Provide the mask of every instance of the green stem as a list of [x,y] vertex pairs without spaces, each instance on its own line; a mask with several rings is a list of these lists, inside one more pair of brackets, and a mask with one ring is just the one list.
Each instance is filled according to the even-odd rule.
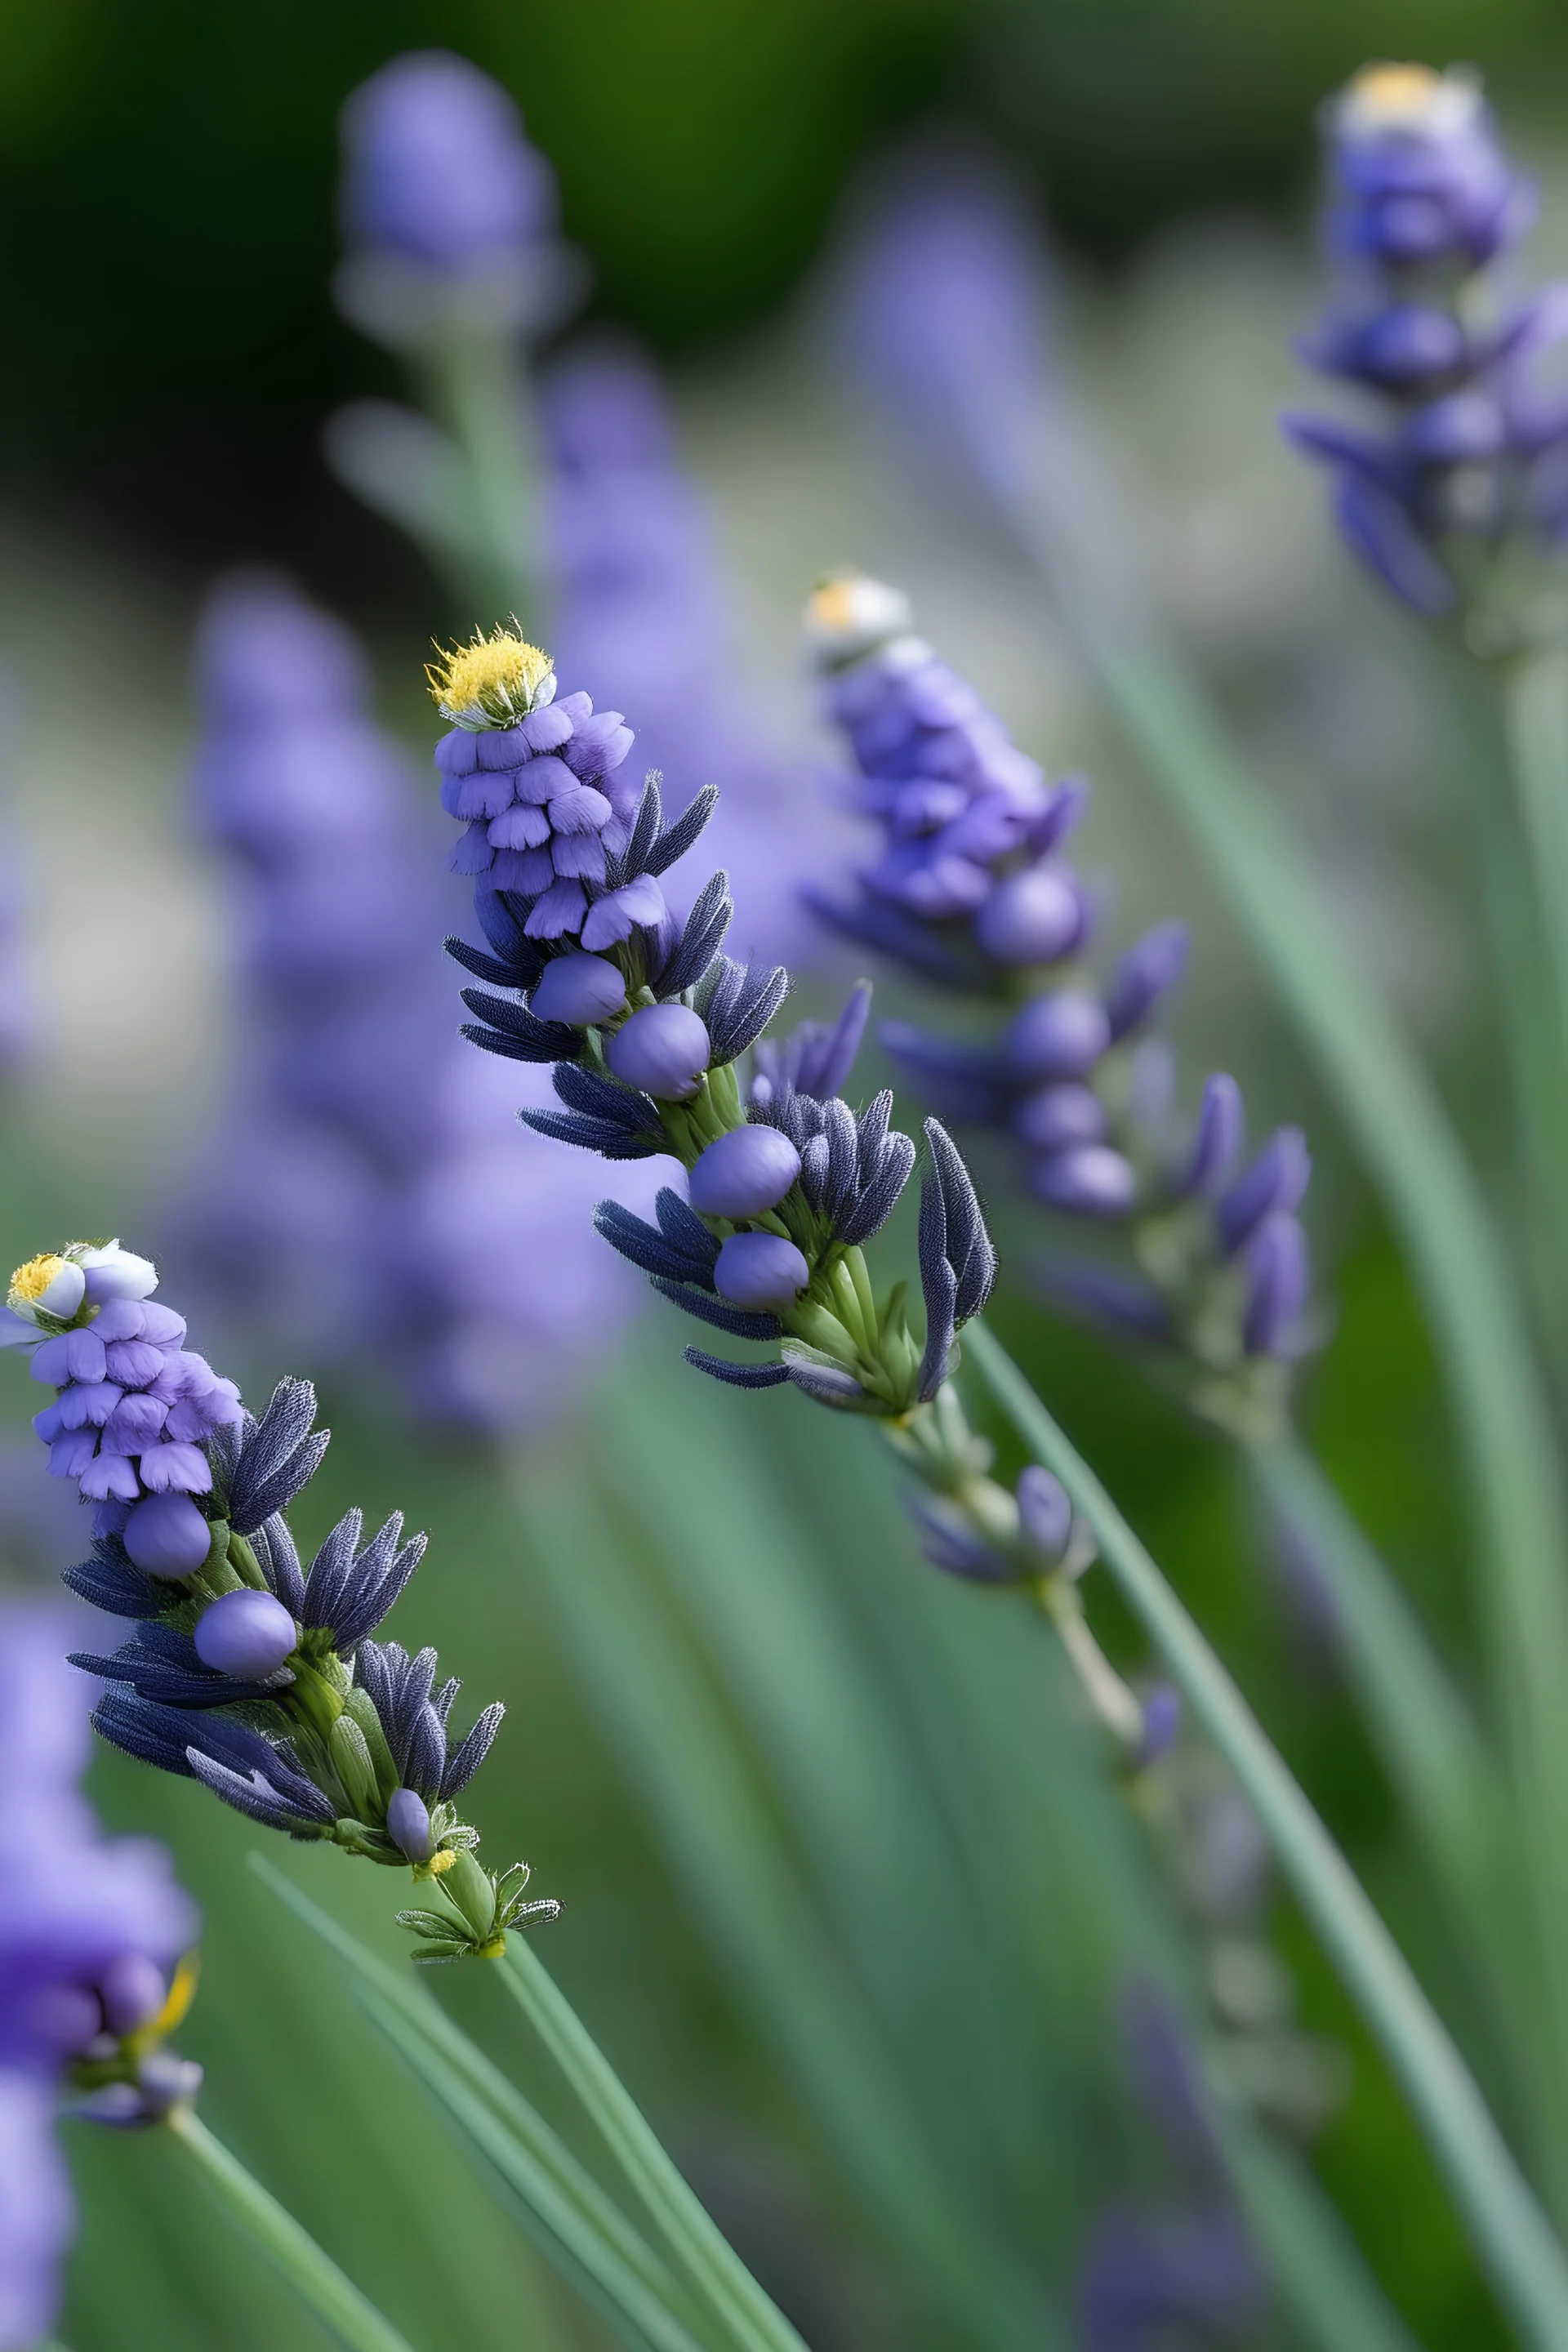
[[191,2109],[175,2108],[168,2117],[167,2126],[240,2226],[244,2228],[339,2342],[354,2352],[411,2352],[405,2339],[392,2326],[284,2208],[211,2133]]
[[972,1324],[964,1346],[1020,1436],[1060,1481],[1095,1533],[1107,1568],[1259,1816],[1284,1873],[1400,2084],[1449,2187],[1500,2301],[1534,2352],[1568,2352],[1568,2260],[1447,2031],[1348,1864],[1204,1636],[1093,1473],[1077,1454],[1025,1379],[988,1332]]
[[[1568,1712],[1561,1702],[1568,1668],[1568,1527],[1555,1433],[1515,1280],[1478,1183],[1432,1084],[1373,989],[1354,970],[1295,847],[1189,677],[1147,631],[1112,615],[1081,583],[1066,579],[1044,533],[1035,531],[1032,545],[1059,613],[1167,803],[1194,837],[1316,1064],[1381,1192],[1426,1313],[1455,1421],[1476,1530],[1479,1601],[1486,1624],[1494,1700],[1528,1845],[1534,1936],[1554,2027],[1543,2053],[1559,2113],[1568,2114],[1568,1844],[1561,1832],[1568,1800]],[[1568,2145],[1555,2155],[1555,2202],[1568,2214]]]
[[1477,1924],[1477,1911],[1496,1902],[1498,1847],[1511,1835],[1503,1786],[1469,1709],[1454,1685],[1405,1595],[1320,1466],[1292,1433],[1247,1449],[1247,1465],[1274,1514],[1300,1538],[1328,1588],[1336,1634],[1369,1739],[1458,1920]]
[[445,341],[429,354],[433,403],[463,451],[472,477],[483,545],[471,586],[489,619],[513,612],[525,627],[537,625],[541,600],[539,567],[533,545],[538,468],[528,383],[509,338],[468,334]]
[[756,2347],[756,2352],[806,2352],[801,2338],[746,2269],[671,2161],[643,2116],[531,1948],[521,1938],[511,1938],[504,1964],[506,1982],[629,2181],[689,2274],[741,2346]]

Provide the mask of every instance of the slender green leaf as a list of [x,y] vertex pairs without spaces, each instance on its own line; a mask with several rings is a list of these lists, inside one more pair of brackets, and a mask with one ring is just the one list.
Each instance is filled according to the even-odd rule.
[[1318,2352],[1420,2352],[1415,2340],[1383,2290],[1343,2219],[1305,2164],[1237,2114],[1210,2116],[1232,2189],[1255,2241],[1268,2259],[1279,2293],[1304,2343]]
[[350,2352],[411,2352],[408,2344],[279,2202],[215,2137],[192,2110],[175,2108],[165,2126],[239,2225],[248,2232],[309,2306]]
[[1207,1642],[1101,1485],[989,1332],[972,1324],[965,1350],[1037,1459],[1057,1475],[1097,1537],[1102,1559],[1201,1722],[1258,1813],[1289,1881],[1387,2059],[1452,2190],[1500,2301],[1536,2352],[1568,2352],[1568,2260],[1453,2042],[1353,1874]]
[[1497,1921],[1496,1906],[1508,1874],[1499,1866],[1514,1833],[1503,1786],[1468,1707],[1449,1677],[1403,1591],[1314,1459],[1294,1435],[1249,1449],[1248,1461],[1261,1490],[1283,1522],[1298,1533],[1327,1585],[1347,1666],[1370,1740],[1423,1847],[1460,1932],[1469,1934]]
[[673,2163],[630,2096],[526,1940],[513,1937],[505,1958],[505,1981],[627,2179],[684,2265],[692,2282],[724,2321],[731,2341],[752,2352],[805,2352],[800,2336],[747,2271]]
[[345,1963],[354,1994],[524,2208],[546,2252],[597,2307],[631,2326],[638,2338],[680,2352],[691,2342],[679,2289],[669,2271],[530,2103],[415,1980],[383,1964],[261,1856],[252,1855],[252,1866],[294,1912]]
[[[1140,615],[1113,610],[1046,521],[1012,514],[1063,621],[1156,786],[1199,847],[1316,1065],[1382,1194],[1426,1309],[1453,1411],[1477,1529],[1477,1600],[1488,1630],[1495,1706],[1523,1818],[1536,1925],[1533,1979],[1544,1988],[1555,2026],[1540,2057],[1547,2116],[1568,2116],[1568,1843],[1561,1832],[1568,1795],[1568,1523],[1556,1437],[1515,1281],[1484,1198],[1434,1087],[1375,990],[1346,954],[1302,857],[1194,683]],[[1568,2213],[1568,2142],[1560,2125],[1542,2151],[1553,2170],[1560,2210]]]
[[876,2205],[906,2264],[916,2266],[931,2298],[947,2305],[962,2340],[987,2346],[1043,2346],[1047,2340],[1037,2281],[1019,2271],[1006,2239],[973,2212],[964,2183],[950,2181],[913,2127],[899,2081],[888,2072],[796,1874],[781,1851],[773,1823],[735,1767],[734,1742],[716,1699],[640,1580],[624,1567],[622,1540],[604,1525],[581,1464],[545,1483],[520,1475],[520,1488],[566,1634],[629,1774],[665,1834],[675,1867],[728,1963],[736,1989],[763,2004],[767,2023],[812,2093],[844,2160]]

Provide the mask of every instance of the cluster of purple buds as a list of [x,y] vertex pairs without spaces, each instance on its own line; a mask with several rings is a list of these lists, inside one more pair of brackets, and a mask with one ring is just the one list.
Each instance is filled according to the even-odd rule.
[[160,1571],[199,1542],[205,1558],[206,1521],[195,1498],[210,1493],[213,1482],[205,1441],[242,1415],[238,1391],[184,1346],[185,1320],[150,1298],[158,1278],[153,1263],[110,1242],[36,1256],[13,1275],[0,1334],[0,1344],[31,1349],[31,1375],[57,1394],[34,1418],[34,1429],[48,1446],[50,1475],[75,1480],[83,1497],[99,1504],[98,1522],[121,1535],[130,1558],[150,1571]]
[[[1185,963],[1185,928],[1160,925],[1123,956],[1102,984],[1084,961],[1090,929],[1086,892],[1059,851],[1086,799],[1076,780],[1051,788],[999,735],[1000,725],[910,631],[907,601],[881,583],[847,574],[819,589],[808,610],[808,637],[826,680],[827,711],[843,728],[864,780],[864,805],[884,828],[885,856],[860,874],[857,898],[813,901],[835,929],[895,956],[924,979],[1011,1007],[1001,1034],[978,1045],[889,1022],[882,1039],[947,1118],[1005,1132],[1022,1150],[1031,1196],[1054,1212],[1128,1234],[1139,1272],[1075,1267],[1064,1286],[1084,1305],[1142,1338],[1183,1352],[1198,1370],[1204,1407],[1224,1412],[1238,1393],[1269,1403],[1279,1367],[1297,1350],[1309,1288],[1305,1236],[1296,1214],[1310,1172],[1305,1145],[1296,1129],[1280,1129],[1244,1168],[1240,1090],[1222,1074],[1208,1079],[1193,1136],[1172,1132],[1169,1056],[1150,1028]],[[952,849],[949,827],[967,827],[962,854]]]
[[88,1694],[58,1653],[59,1624],[46,1612],[14,1607],[0,1614],[0,1769],[7,1796],[0,1836],[0,2347],[29,2347],[47,2334],[58,2314],[60,2263],[75,2222],[68,2181],[50,2129],[62,2093],[71,2111],[121,2126],[151,2121],[195,2097],[202,2070],[162,2047],[187,2005],[195,1972],[174,1965],[195,1937],[195,1907],[174,1882],[165,1851],[144,1840],[103,1841],[78,1787],[88,1747]]
[[1396,596],[1427,616],[1482,606],[1504,560],[1559,543],[1568,517],[1568,402],[1541,383],[1542,362],[1568,331],[1568,293],[1559,285],[1509,303],[1497,284],[1498,266],[1533,223],[1534,191],[1502,153],[1478,81],[1465,71],[1380,64],[1364,69],[1324,111],[1331,193],[1325,226],[1343,291],[1301,355],[1324,373],[1361,389],[1382,414],[1373,425],[1294,414],[1283,421],[1295,446],[1332,470],[1336,520],[1352,550]]
[[[77,1654],[71,1663],[110,1685],[92,1718],[100,1733],[132,1756],[201,1782],[247,1817],[300,1839],[323,1840],[433,1884],[436,1906],[409,1919],[428,1959],[502,1949],[506,1928],[555,1906],[523,1904],[517,1871],[497,1880],[473,1859],[477,1832],[459,1820],[456,1801],[488,1753],[504,1710],[491,1705],[458,1743],[447,1738],[457,1682],[435,1688],[435,1652],[415,1657],[371,1639],[403,1592],[424,1554],[424,1537],[405,1540],[398,1514],[366,1542],[360,1513],[349,1511],[304,1566],[285,1515],[327,1450],[309,1382],[282,1381],[259,1423],[245,1412],[235,1389],[181,1348],[184,1321],[149,1298],[157,1278],[151,1264],[112,1244],[74,1246],[21,1267],[11,1286],[6,1344],[31,1347],[33,1373],[58,1392],[38,1419],[55,1475],[72,1476],[96,1503],[91,1558],[65,1572],[66,1585],[82,1600],[134,1627],[113,1654]],[[126,1410],[148,1400],[147,1426]]]
[[[924,1351],[911,1339],[897,1297],[879,1304],[860,1253],[890,1215],[914,1169],[914,1144],[889,1129],[890,1095],[856,1114],[841,1097],[867,1014],[859,993],[829,1035],[813,1029],[785,1047],[760,1047],[754,1077],[744,1090],[735,1066],[779,1011],[790,982],[784,968],[741,966],[721,951],[733,909],[722,873],[699,891],[683,922],[671,915],[658,879],[697,840],[717,797],[706,791],[667,827],[658,778],[649,774],[635,805],[614,783],[632,740],[619,719],[594,720],[586,695],[556,701],[549,657],[505,631],[455,652],[432,675],[432,695],[455,729],[437,749],[446,805],[470,826],[459,851],[479,877],[476,905],[490,952],[448,942],[455,958],[494,989],[466,989],[472,1042],[520,1062],[552,1065],[560,1109],[527,1108],[520,1115],[537,1132],[622,1160],[671,1155],[686,1170],[689,1199],[665,1187],[652,1223],[611,1202],[600,1206],[599,1230],[679,1306],[731,1336],[779,1345],[774,1361],[745,1364],[689,1349],[697,1367],[746,1388],[790,1381],[824,1404],[893,1417],[932,1401],[948,1375],[957,1328],[985,1304],[995,1260],[963,1165],[933,1121],[921,1260],[929,1326]],[[581,736],[595,746],[583,765],[603,792],[563,762]],[[524,851],[505,829],[524,814],[543,835]],[[598,860],[573,849],[566,873],[554,863],[560,844],[593,838]],[[591,836],[556,827],[557,805],[595,829]]]

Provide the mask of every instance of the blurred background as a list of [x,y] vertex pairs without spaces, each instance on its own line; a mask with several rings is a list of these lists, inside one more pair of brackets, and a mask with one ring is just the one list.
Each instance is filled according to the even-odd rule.
[[[672,1322],[595,1270],[528,1323],[545,1284],[473,1262],[518,1202],[530,1267],[584,1239],[601,1171],[543,1207],[542,1162],[509,1117],[529,1075],[388,1062],[373,1202],[342,1177],[342,1138],[299,1088],[269,1097],[284,995],[258,982],[256,872],[191,779],[206,716],[193,683],[197,626],[216,581],[268,566],[366,648],[346,691],[379,837],[401,827],[425,855],[428,707],[419,671],[431,640],[490,622],[355,498],[322,456],[342,404],[400,393],[400,369],[333,309],[338,115],[347,93],[401,50],[437,45],[472,59],[514,96],[592,281],[545,360],[631,337],[663,375],[731,706],[677,795],[733,782],[761,873],[842,870],[847,834],[797,646],[812,581],[851,561],[909,589],[919,625],[1052,772],[1087,766],[1096,781],[1080,858],[1119,940],[1178,914],[1197,945],[1175,1023],[1186,1083],[1234,1068],[1258,1119],[1308,1129],[1312,1239],[1333,1328],[1307,1377],[1307,1423],[1345,1494],[1461,1658],[1468,1642],[1443,1426],[1404,1275],[1245,952],[1113,739],[1034,587],[933,471],[892,450],[857,382],[843,258],[877,189],[911,152],[986,158],[1010,175],[1038,225],[1052,363],[1098,418],[1105,525],[1331,877],[1347,939],[1387,983],[1440,1071],[1483,1163],[1499,1085],[1479,1015],[1462,795],[1497,756],[1414,635],[1352,573],[1274,419],[1323,287],[1313,238],[1314,111],[1369,57],[1480,66],[1512,145],[1541,173],[1542,267],[1568,249],[1568,29],[1546,0],[800,0],[789,9],[275,1],[265,15],[151,0],[13,0],[0,12],[0,772],[10,1044],[5,1101],[9,1264],[69,1233],[119,1233],[167,1261],[163,1296],[208,1302],[195,1343],[255,1397],[286,1369],[319,1376],[337,1442],[310,1499],[317,1535],[352,1500],[432,1531],[432,1556],[393,1631],[438,1643],[478,1701],[508,1701],[505,1742],[480,1786],[487,1852],[523,1851],[566,1911],[545,1956],[768,2287],[817,2347],[1297,2342],[1266,2265],[1219,2233],[1216,2190],[1151,2101],[1144,2000],[1199,1997],[1176,1916],[1045,1643],[1019,1645],[986,1598],[941,1586],[859,1431],[795,1398],[706,1390],[679,1367]],[[244,1862],[255,1838],[194,1790],[104,1759],[94,1792],[115,1827],[152,1827],[171,1843],[206,1916],[205,1978],[187,2044],[208,2066],[207,2110],[420,2347],[505,2324],[522,2343],[590,2347],[608,2338],[473,2192],[465,2163]],[[1127,1359],[1049,1314],[1034,1297],[1040,1222],[993,1186],[1012,1276],[996,1319],[1195,1609],[1442,1998],[1443,1957],[1338,1682],[1309,1573],[1247,1511],[1231,1463]],[[1502,2340],[1378,2061],[1215,1789],[1210,1863],[1288,1971],[1314,2162],[1422,2343]],[[74,2131],[85,2209],[66,2339],[85,2351],[315,2341],[259,2274],[236,2295],[232,2247],[187,2208],[172,2158]],[[342,1278],[427,1117],[415,1239],[374,1237],[427,1322],[443,1271],[459,1266],[459,1333],[406,1380],[377,1357],[378,1326]],[[26,1430],[26,1381],[8,1375],[0,1524],[5,1578],[37,1589],[75,1538]],[[806,964],[806,1009],[826,1009],[855,970],[792,914],[789,893],[749,908],[742,846],[739,928]],[[473,1412],[495,1286],[527,1291],[523,1375]],[[288,1865],[387,1945],[382,1895],[314,1855]],[[434,908],[410,949],[444,1041],[457,1003]],[[1173,2318],[1131,2288],[1108,2320],[1092,2282],[1198,2276]],[[467,2021],[526,2064],[482,1983],[442,1985]],[[1142,1663],[1108,1593],[1096,1597],[1117,1655]]]

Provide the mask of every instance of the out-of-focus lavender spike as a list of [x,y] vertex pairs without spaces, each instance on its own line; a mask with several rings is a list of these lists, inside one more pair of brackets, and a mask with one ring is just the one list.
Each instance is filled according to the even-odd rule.
[[921,152],[901,161],[866,189],[850,228],[844,316],[854,363],[926,446],[942,457],[956,443],[991,487],[1010,497],[1025,488],[1037,429],[1048,335],[1037,234],[1016,189],[991,162],[951,150]]
[[754,694],[739,689],[729,619],[730,600],[704,500],[682,467],[665,394],[651,364],[628,345],[590,350],[558,364],[541,383],[541,407],[550,470],[545,509],[557,583],[552,647],[562,675],[594,679],[596,692],[637,716],[641,761],[663,773],[667,799],[679,815],[699,783],[722,787],[709,835],[710,852],[731,877],[741,950],[747,956],[795,961],[814,942],[798,895],[820,850],[815,838],[837,829],[819,813],[803,828],[801,810],[809,801],[804,772],[763,749]]
[[[519,1150],[498,1126],[524,1099],[550,1100],[548,1076],[520,1078],[510,1062],[491,1072],[453,1035],[447,988],[429,944],[440,923],[419,793],[400,751],[370,716],[366,665],[349,634],[277,582],[241,581],[216,593],[202,629],[197,672],[206,724],[194,782],[199,821],[231,859],[246,903],[241,996],[253,1029],[247,1087],[182,1223],[209,1285],[283,1342],[320,1346],[353,1329],[401,1365],[416,1409],[439,1421],[502,1431],[548,1417],[566,1390],[561,1372],[617,1323],[637,1297],[594,1244],[587,1222],[603,1179],[541,1142]],[[505,902],[488,891],[478,908],[505,988],[531,985],[542,967]],[[537,1033],[550,1059],[574,1048],[576,1033],[527,1013],[509,996],[482,999],[498,1021]],[[629,730],[596,735],[582,713],[583,772],[603,778]],[[262,1495],[257,1522],[289,1498]]]
[[1534,219],[1534,190],[1504,154],[1478,80],[1466,70],[1379,63],[1363,69],[1323,111],[1330,194],[1326,238],[1340,265],[1341,283],[1327,320],[1298,347],[1308,364],[1355,384],[1384,404],[1384,423],[1375,430],[1292,414],[1281,421],[1292,444],[1332,472],[1334,517],[1351,551],[1400,600],[1426,618],[1469,607],[1471,642],[1489,651],[1514,645],[1538,624],[1518,555],[1561,538],[1553,490],[1568,438],[1568,413],[1554,387],[1542,398],[1540,358],[1568,333],[1568,309],[1560,288],[1510,300],[1498,268]]
[[[174,1964],[195,1935],[195,1910],[173,1880],[167,1853],[146,1840],[103,1841],[77,1785],[87,1758],[91,1693],[61,1655],[63,1627],[56,1612],[14,1605],[0,1611],[0,1770],[6,1790],[5,1821],[0,1834],[0,2340],[20,2346],[45,2336],[56,2324],[61,2290],[60,2265],[76,2224],[69,2183],[51,2135],[53,2111],[71,2063],[109,2030],[116,2036],[147,2024],[162,2008]],[[127,2070],[126,2105],[140,2121],[157,2112]],[[188,2095],[201,2077],[196,2069],[178,2085]]]

